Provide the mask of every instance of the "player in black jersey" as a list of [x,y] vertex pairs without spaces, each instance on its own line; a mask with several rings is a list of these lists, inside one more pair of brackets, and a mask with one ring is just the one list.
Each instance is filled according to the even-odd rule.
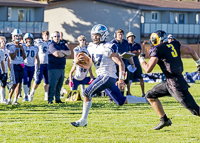
[[172,95],[181,105],[187,109],[194,115],[200,116],[200,109],[199,107],[194,100],[192,96],[188,90],[189,86],[185,80],[182,74],[183,70],[183,64],[181,58],[181,54],[186,54],[191,56],[194,60],[197,66],[197,69],[200,73],[200,60],[198,56],[194,50],[189,47],[185,46],[183,46],[177,41],[176,40],[169,43],[167,41],[167,35],[165,31],[159,30],[151,34],[150,39],[151,45],[152,43],[152,47],[149,51],[150,59],[147,64],[144,59],[144,54],[141,54],[139,57],[140,62],[143,69],[148,73],[152,71],[157,63],[160,67],[166,78],[166,82],[163,82],[153,87],[153,89],[149,90],[146,94],[146,96],[149,102],[153,108],[160,118],[160,122],[156,127],[155,125],[154,129],[157,130],[161,129],[166,126],[170,126],[172,124],[171,120],[167,117],[164,111],[161,103],[158,98],[161,97],[168,95]]

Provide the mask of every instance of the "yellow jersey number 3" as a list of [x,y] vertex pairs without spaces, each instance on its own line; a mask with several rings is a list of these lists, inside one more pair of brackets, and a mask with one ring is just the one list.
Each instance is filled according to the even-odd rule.
[[171,48],[172,52],[171,50],[172,57],[176,58],[178,55],[176,50],[172,44],[167,44],[168,49],[169,48]]

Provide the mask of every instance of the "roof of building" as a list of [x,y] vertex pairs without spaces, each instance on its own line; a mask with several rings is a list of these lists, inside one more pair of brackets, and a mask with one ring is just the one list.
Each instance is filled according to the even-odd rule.
[[18,6],[25,7],[43,7],[48,6],[48,3],[46,2],[40,2],[32,0],[0,0],[0,6],[15,6],[20,7]]
[[[147,9],[145,10],[151,9],[151,10],[155,8],[155,10],[181,10],[185,11],[188,10],[190,11],[195,10],[200,11],[200,2],[194,1],[186,1],[168,0],[94,0],[92,1],[96,1],[103,2],[113,4],[121,6],[131,7],[134,8],[138,8],[143,10]],[[50,0],[50,3],[59,2],[67,1],[69,0]]]
[[125,6],[137,6],[141,9],[150,7],[167,8],[178,9],[176,8],[181,9],[200,9],[200,2],[192,1],[182,1],[166,0],[97,0],[100,1],[104,1],[109,2],[115,4],[121,4]]

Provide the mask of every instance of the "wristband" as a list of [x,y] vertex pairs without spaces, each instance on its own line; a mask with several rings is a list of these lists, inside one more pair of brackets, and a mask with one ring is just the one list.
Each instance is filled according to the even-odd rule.
[[119,79],[126,80],[127,76],[127,73],[124,71],[120,71],[119,74]]
[[196,66],[199,66],[200,64],[200,59],[196,61],[195,60]]
[[144,63],[145,61],[144,57],[139,57],[139,60],[142,65],[143,61]]

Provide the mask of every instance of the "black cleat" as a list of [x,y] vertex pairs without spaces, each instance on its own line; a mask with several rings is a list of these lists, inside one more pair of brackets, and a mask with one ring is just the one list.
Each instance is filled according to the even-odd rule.
[[87,120],[78,120],[80,121],[70,122],[70,123],[72,126],[77,127],[86,127],[87,125]]
[[54,102],[57,103],[66,103],[64,102],[63,102],[60,100]]
[[164,121],[160,120],[160,123],[152,129],[156,130],[159,130],[166,126],[171,126],[172,123],[170,119],[167,120],[169,121]]

